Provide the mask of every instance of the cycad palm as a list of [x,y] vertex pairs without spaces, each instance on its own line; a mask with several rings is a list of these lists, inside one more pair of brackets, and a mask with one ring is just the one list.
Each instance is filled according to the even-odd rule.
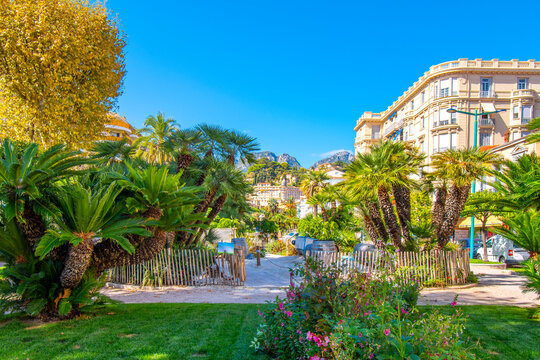
[[94,153],[91,157],[106,165],[110,165],[114,163],[120,163],[129,160],[135,153],[135,148],[129,144],[127,139],[123,139],[116,141],[100,141],[93,144],[92,150]]
[[175,122],[172,118],[165,119],[165,115],[161,112],[154,116],[149,116],[144,123],[145,127],[139,131],[143,135],[134,142],[134,146],[138,148],[137,154],[150,163],[155,164],[163,164],[173,159],[173,150],[170,144],[169,140],[178,128]]

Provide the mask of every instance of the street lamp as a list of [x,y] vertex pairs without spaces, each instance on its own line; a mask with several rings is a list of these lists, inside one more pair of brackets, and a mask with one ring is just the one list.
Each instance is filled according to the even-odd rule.
[[[449,113],[460,113],[468,115],[474,115],[474,140],[473,145],[475,149],[478,144],[478,116],[492,114],[506,111],[506,109],[502,109],[494,111],[488,112],[484,112],[478,113],[478,109],[472,112],[461,111],[454,108],[450,108],[446,111]],[[471,217],[470,244],[470,259],[474,259],[474,230],[475,218],[473,214]],[[473,180],[471,189],[471,193],[474,194],[475,192],[475,181]]]

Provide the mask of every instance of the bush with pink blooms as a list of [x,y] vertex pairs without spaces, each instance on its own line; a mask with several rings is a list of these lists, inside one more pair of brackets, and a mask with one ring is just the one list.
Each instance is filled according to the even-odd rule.
[[[310,259],[305,266],[301,265],[291,271],[291,283],[287,290],[287,297],[273,302],[263,311],[258,311],[262,321],[251,347],[278,359],[415,359],[469,359],[473,357],[463,346],[462,337],[465,319],[457,308],[453,315],[444,315],[436,311],[422,313],[415,307],[420,287],[416,285],[404,285],[400,280],[386,274],[371,274],[355,273],[345,277],[338,268],[327,267]],[[298,284],[292,279],[301,279]]]

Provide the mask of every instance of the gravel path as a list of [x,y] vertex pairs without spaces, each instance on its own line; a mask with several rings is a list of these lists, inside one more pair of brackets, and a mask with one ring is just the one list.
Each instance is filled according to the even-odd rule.
[[[156,290],[142,290],[136,287],[119,289],[113,288],[106,288],[101,291],[113,299],[128,303],[263,303],[274,300],[278,296],[285,296],[284,287],[288,286],[290,280],[289,269],[302,259],[296,256],[284,257],[269,255],[261,260],[261,267],[256,267],[256,260],[246,260],[246,286],[240,287],[209,286],[205,287],[164,288]],[[525,278],[509,270],[493,269],[472,265],[472,271],[479,276],[479,285],[474,287],[463,289],[446,289],[438,290],[426,289],[421,292],[419,304],[444,305],[450,304],[458,294],[458,305],[509,305],[526,307],[540,304],[533,293],[522,293],[522,287],[525,282]]]

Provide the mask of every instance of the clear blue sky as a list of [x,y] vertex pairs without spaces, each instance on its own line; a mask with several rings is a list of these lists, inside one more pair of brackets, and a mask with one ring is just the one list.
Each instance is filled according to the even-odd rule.
[[538,43],[540,28],[537,18],[540,13],[540,1],[371,1],[368,5],[361,1],[143,1],[107,0],[107,7],[117,14],[127,37],[126,59],[127,75],[117,111],[137,127],[141,127],[146,117],[160,111],[173,118],[184,128],[203,122],[243,131],[259,139],[262,149],[294,155],[303,166],[309,166],[325,153],[342,149],[353,150],[355,122],[363,111],[383,111],[433,64],[460,58],[540,59]]

